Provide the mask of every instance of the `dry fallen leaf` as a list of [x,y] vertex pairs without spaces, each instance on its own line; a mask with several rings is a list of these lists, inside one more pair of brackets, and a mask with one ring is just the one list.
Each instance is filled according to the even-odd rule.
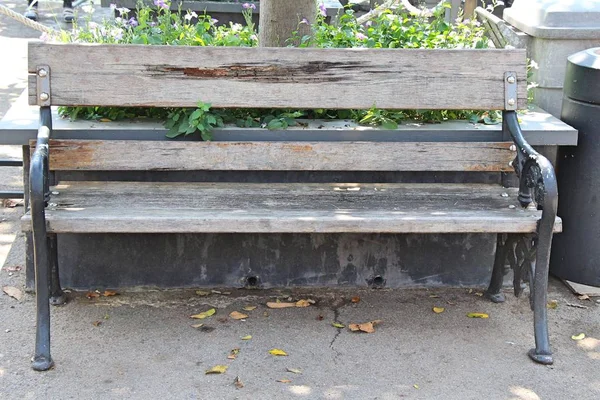
[[8,272],[17,272],[21,270],[22,268],[23,267],[16,265],[18,266],[13,266],[5,267],[4,269]]
[[433,307],[432,309],[434,313],[439,314],[445,311],[445,308],[441,307]]
[[222,294],[222,292],[217,290],[211,290],[211,293],[216,294]]
[[269,317],[269,313],[266,311],[264,311],[263,315],[265,318]]
[[286,368],[286,371],[289,372],[296,374],[302,374],[302,371],[300,369],[290,368]]
[[227,358],[232,360],[236,358],[240,351],[240,348],[235,348],[231,350],[230,353]]
[[246,311],[252,311],[256,309],[258,307],[256,306],[247,306],[243,307],[243,310]]
[[104,297],[115,296],[118,294],[117,292],[109,290],[105,290],[103,294]]
[[359,296],[356,296],[352,298],[351,301],[353,303],[359,303],[361,299]]
[[342,323],[333,322],[332,325],[333,327],[338,328],[345,328],[345,325],[341,324]]
[[571,336],[571,339],[577,341],[582,340],[587,336],[583,333],[579,333],[581,334]]
[[192,327],[197,329],[202,327],[204,324],[202,323],[198,323],[200,324],[195,324],[191,325]]
[[23,292],[19,289],[15,287],[11,286],[5,286],[2,288],[4,293],[13,298],[19,301],[21,301],[23,297]]
[[547,303],[547,307],[551,309],[557,309],[558,305],[558,301],[557,300],[553,300]]
[[269,350],[269,353],[275,356],[287,356],[288,354],[284,351],[283,350],[274,348],[274,349]]
[[579,296],[578,295],[579,300],[591,300],[589,296],[590,295],[584,294]]
[[205,374],[220,374],[225,373],[228,368],[228,366],[224,365],[216,365],[210,369],[205,371]]
[[278,379],[277,382],[284,383],[291,383],[292,381],[288,379]]
[[416,389],[419,389],[419,386],[416,384],[415,384],[412,386]]
[[96,292],[89,292],[85,294],[88,299],[96,298],[100,297],[100,294]]
[[101,118],[100,117],[99,122],[112,122],[112,120],[108,118]]
[[484,295],[483,292],[476,292],[475,295],[481,297]]
[[239,376],[236,376],[235,380],[234,378],[234,384],[237,389],[240,389],[244,387],[244,385]]
[[189,318],[198,319],[204,319],[213,315],[216,313],[216,310],[213,308],[201,313],[189,316],[191,317]]
[[277,309],[283,308],[287,308],[296,307],[296,303],[280,302],[267,302],[266,304],[268,308]]
[[309,299],[308,300],[304,299],[300,299],[302,300],[298,300],[295,304],[296,307],[307,307],[314,303],[315,302]]
[[248,340],[252,339],[252,336],[251,335],[247,335],[242,337],[241,336],[241,340]]
[[239,320],[248,318],[248,315],[246,314],[241,313],[237,311],[234,311],[229,314],[229,316],[232,318],[236,320]]
[[375,332],[374,326],[382,322],[381,320],[375,320],[368,322],[359,324],[353,323],[349,324],[348,326],[351,331],[360,331],[368,333],[371,333]]
[[211,294],[211,292],[207,291],[197,290],[195,293],[199,296],[207,296]]
[[469,313],[468,312],[467,317],[472,318],[478,318],[485,319],[489,318],[489,315],[485,313]]
[[93,324],[92,325],[96,327],[100,326],[102,323],[101,321],[95,321],[91,323]]

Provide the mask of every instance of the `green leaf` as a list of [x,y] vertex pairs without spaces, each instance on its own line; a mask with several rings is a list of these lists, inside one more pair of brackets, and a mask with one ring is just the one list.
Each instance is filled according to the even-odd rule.
[[398,124],[395,121],[391,120],[385,120],[387,121],[383,122],[382,127],[386,129],[394,130],[398,128]]
[[177,126],[173,126],[168,132],[166,135],[166,137],[170,138],[174,138],[180,135],[181,134],[178,130]]

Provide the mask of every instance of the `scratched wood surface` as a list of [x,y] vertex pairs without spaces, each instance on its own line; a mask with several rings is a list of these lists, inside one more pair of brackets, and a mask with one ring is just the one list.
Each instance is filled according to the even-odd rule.
[[[75,140],[50,140],[50,170],[90,170],[94,171],[131,170],[280,170],[377,171],[513,171],[509,162],[515,158],[515,152],[510,149],[511,142],[388,142],[384,143],[370,142],[186,142]],[[31,144],[32,152],[36,144],[32,140]]]
[[[256,184],[240,183],[63,182],[53,188],[46,214],[48,229],[52,232],[114,232],[118,233],[233,232],[368,232],[411,233],[526,232],[535,232],[540,211],[520,208],[517,199],[517,189],[483,184],[319,184],[285,183]],[[24,230],[31,230],[30,215],[25,215],[22,224]],[[558,218],[554,229],[560,232],[561,222]]]
[[[504,109],[504,72],[515,71],[518,77],[518,107],[526,108],[526,65],[525,50],[513,49],[458,50],[436,49],[321,49],[204,47],[123,45],[64,44],[31,42],[29,46],[29,74],[35,74],[38,65],[49,65],[51,72],[51,100],[53,105],[194,107],[199,100],[220,107],[309,108],[346,108],[367,109],[374,106],[385,109]],[[29,104],[36,104],[35,75],[29,75]]]

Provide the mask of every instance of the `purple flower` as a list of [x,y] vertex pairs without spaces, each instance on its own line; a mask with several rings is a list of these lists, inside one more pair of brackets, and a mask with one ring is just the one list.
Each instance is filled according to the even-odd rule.
[[216,25],[219,21],[220,20],[216,19],[212,18],[210,22],[214,25]]
[[39,38],[40,40],[44,42],[48,42],[50,39],[50,37],[47,32],[43,32]]
[[117,5],[113,3],[111,3],[110,6],[111,11],[114,11],[117,7]]
[[250,9],[255,10],[256,8],[255,4],[251,3],[245,3],[242,5],[243,9]]
[[139,25],[137,20],[133,17],[131,18],[130,18],[128,22],[130,26],[135,27]]
[[325,17],[326,15],[327,17],[327,10],[324,4],[325,3],[320,3],[319,6],[319,10],[321,15]]
[[154,5],[158,6],[160,8],[164,9],[168,9],[169,7],[169,5],[163,0],[154,0]]
[[367,36],[362,33],[358,32],[355,35],[356,39],[361,40],[366,40],[367,38]]
[[307,18],[303,18],[300,22],[300,24],[304,24],[309,25],[309,22]]

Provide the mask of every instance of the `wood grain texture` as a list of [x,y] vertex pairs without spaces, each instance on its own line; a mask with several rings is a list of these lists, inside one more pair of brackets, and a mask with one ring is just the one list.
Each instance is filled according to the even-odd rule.
[[[180,232],[352,232],[427,233],[508,232],[534,232],[541,214],[538,210],[521,209],[517,200],[517,189],[507,189],[496,185],[474,184],[308,184],[187,183],[111,182],[64,182],[52,188],[53,193],[46,212],[49,232],[175,233]],[[30,230],[30,216],[23,216],[23,229]],[[558,218],[554,230],[560,231],[562,222]]]
[[[235,170],[317,170],[340,171],[513,171],[509,163],[515,156],[515,152],[510,149],[511,143],[507,142],[297,142],[181,142],[74,140],[50,140],[50,170],[57,170]],[[32,141],[32,152],[35,145]]]
[[[52,105],[67,105],[193,107],[200,101],[219,107],[232,107],[366,109],[374,106],[385,109],[504,109],[504,72],[515,71],[518,77],[518,107],[526,108],[526,71],[525,50],[370,49],[254,48],[121,45],[55,44],[31,42],[29,46],[29,73],[35,73],[37,65],[48,64],[51,69]],[[30,104],[36,104],[35,96],[30,96]]]

